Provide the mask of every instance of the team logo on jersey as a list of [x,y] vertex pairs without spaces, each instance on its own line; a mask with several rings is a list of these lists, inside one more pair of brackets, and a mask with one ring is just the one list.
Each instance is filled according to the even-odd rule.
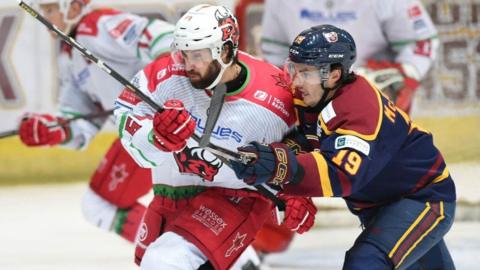
[[243,243],[246,238],[247,234],[246,233],[241,235],[240,234],[238,231],[233,242],[232,246],[226,251],[225,256],[226,257],[228,257],[232,255],[232,253],[236,252],[245,245]]
[[268,95],[265,91],[259,90],[257,90],[254,94],[254,98],[261,101],[265,101],[268,97]]
[[289,90],[290,90],[290,85],[291,83],[288,76],[284,74],[280,73],[278,74],[273,74],[272,76],[275,81],[275,85],[286,89]]
[[300,18],[307,20],[313,21],[317,24],[325,23],[327,22],[332,23],[347,22],[357,20],[357,15],[355,11],[340,11],[336,12],[332,10],[330,11],[326,11],[310,10],[305,8],[300,10],[300,15],[299,13]]
[[120,22],[116,27],[109,31],[110,35],[115,39],[123,35],[124,33],[134,21],[128,18]]
[[415,5],[411,7],[408,10],[408,14],[409,18],[413,18],[418,17],[422,15],[422,11],[420,7],[421,6]]
[[420,19],[415,20],[413,23],[414,30],[419,30],[427,27],[427,25],[425,21],[426,20],[424,20],[420,18]]
[[326,40],[330,43],[334,43],[338,41],[338,34],[335,32],[324,32],[322,33]]
[[90,35],[94,33],[94,29],[90,27],[85,23],[80,23],[77,28],[77,30],[76,28],[77,34],[83,34]]
[[344,135],[336,138],[335,143],[335,149],[340,149],[347,148],[354,149],[362,153],[367,156],[369,155],[370,151],[370,147],[369,143],[355,136],[351,135]]
[[286,108],[286,106],[284,102],[280,99],[274,96],[271,102],[271,106],[275,108],[279,111],[284,115],[287,117],[290,117],[290,114]]
[[137,236],[139,241],[141,242],[145,241],[148,235],[148,228],[146,224],[147,223],[142,222],[142,223],[139,229]]
[[203,205],[199,205],[201,206],[192,214],[192,218],[193,218],[201,223],[213,232],[217,236],[226,228],[228,224],[224,221],[222,217],[213,210]]
[[138,35],[137,30],[137,24],[136,26],[135,24],[131,26],[125,35],[124,34],[123,40],[125,43],[130,45],[137,40]]
[[[225,127],[218,125],[216,125],[214,129],[212,131],[212,137],[213,137],[220,140],[228,140],[232,139],[239,143],[242,142],[243,135],[229,127]],[[192,116],[194,119],[196,123],[196,130],[201,131],[199,132],[204,133],[206,127],[206,123],[205,119],[200,118],[192,114]]]
[[190,148],[187,146],[180,152],[174,153],[174,157],[177,164],[181,173],[187,174],[191,174],[196,175],[207,181],[213,181],[219,170],[222,167],[223,163],[222,161],[215,157],[209,159],[207,156],[207,152],[203,149],[198,147],[194,147]]
[[157,80],[160,80],[167,75],[167,69],[164,68],[157,72]]
[[325,108],[321,111],[321,116],[325,124],[326,124],[331,120],[336,117],[336,113],[333,107],[333,102],[329,102]]
[[418,55],[426,56],[427,57],[431,57],[433,53],[433,49],[432,42],[431,40],[420,40],[422,41],[417,41],[416,44],[414,53]]
[[114,165],[110,174],[110,178],[111,180],[109,183],[108,187],[109,191],[114,191],[118,186],[120,184],[125,181],[125,180],[129,175],[129,173],[127,172],[125,163],[123,163],[119,165]]

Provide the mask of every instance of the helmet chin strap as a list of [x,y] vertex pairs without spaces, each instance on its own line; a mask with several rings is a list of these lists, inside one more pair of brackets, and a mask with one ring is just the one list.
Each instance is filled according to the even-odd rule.
[[[82,9],[79,15],[72,19],[68,19],[68,14],[63,14],[64,20],[66,24],[66,29],[62,32],[69,33],[75,28],[75,27],[78,23],[83,17],[86,14],[90,11],[90,6],[86,5],[88,6],[83,6],[81,7]],[[68,13],[68,11],[64,12],[67,13]]]
[[330,75],[330,65],[328,65],[319,69],[321,81],[320,79],[320,85],[324,92],[323,93],[318,103],[314,106],[314,110],[319,112],[325,107],[327,102],[327,98],[330,92],[334,90],[339,87],[336,86],[332,88],[326,86],[326,83]]
[[320,100],[317,104],[313,107],[316,112],[320,112],[327,104],[330,100],[327,100],[327,98],[331,92],[336,90],[342,86],[342,84],[341,82],[336,84],[334,87],[327,87],[326,84],[326,80],[322,80],[321,82],[321,86],[324,91]]
[[64,31],[62,32],[69,33],[72,31],[76,24],[76,22],[74,22],[71,20],[65,20],[66,24],[66,27]]
[[209,90],[210,90],[216,86],[220,81],[224,73],[229,66],[233,63],[233,59],[228,63],[227,64],[223,63],[222,59],[221,58],[219,59],[214,59],[216,60],[220,63],[221,67],[220,71],[216,78],[210,85],[205,88]]

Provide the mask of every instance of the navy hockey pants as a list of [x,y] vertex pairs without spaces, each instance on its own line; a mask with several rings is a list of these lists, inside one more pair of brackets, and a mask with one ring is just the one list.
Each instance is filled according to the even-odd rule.
[[365,229],[356,240],[352,248],[346,252],[343,270],[350,270],[364,269],[375,270],[386,269],[417,270],[448,270],[455,269],[453,262],[443,239],[444,235],[448,232],[453,223],[455,211],[455,202],[421,202],[409,199],[403,199],[392,204],[374,210],[368,218],[362,220]]

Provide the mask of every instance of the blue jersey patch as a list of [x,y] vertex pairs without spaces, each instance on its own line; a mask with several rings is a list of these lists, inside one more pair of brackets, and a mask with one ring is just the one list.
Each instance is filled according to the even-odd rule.
[[309,10],[304,8],[300,12],[300,17],[301,19],[305,19],[316,22],[343,22],[352,21],[357,19],[357,14],[353,11],[341,11],[334,13],[328,14],[325,12],[320,11],[316,10]]
[[[216,139],[223,140],[227,140],[232,139],[239,143],[242,141],[243,136],[239,132],[232,129],[228,127],[223,127],[216,125],[212,131],[212,137],[215,137]],[[196,122],[196,129],[201,131],[203,133],[205,129],[206,124],[206,120],[204,124],[202,121],[203,120],[193,115],[192,116]]]

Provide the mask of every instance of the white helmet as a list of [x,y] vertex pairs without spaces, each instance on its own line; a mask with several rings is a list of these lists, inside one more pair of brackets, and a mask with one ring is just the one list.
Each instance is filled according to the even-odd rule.
[[[64,20],[67,25],[67,29],[64,31],[68,33],[71,30],[74,25],[76,25],[85,14],[90,11],[90,6],[91,0],[31,0],[29,1],[34,8],[38,10],[39,6],[45,4],[58,4],[60,12],[63,14]],[[70,9],[71,3],[75,1],[82,5],[82,11],[77,17],[70,19],[67,18],[67,15]]]
[[[220,72],[214,81],[207,89],[213,88],[220,80],[226,68],[230,66],[233,62],[234,57],[237,53],[239,41],[239,26],[236,18],[230,10],[223,6],[217,6],[202,4],[189,9],[180,19],[177,23],[174,34],[174,40],[172,44],[172,52],[186,50],[195,50],[208,48],[211,52],[213,60],[217,60],[221,66]],[[228,63],[224,63],[221,58],[222,47],[227,43],[231,43],[233,51],[232,60]]]

